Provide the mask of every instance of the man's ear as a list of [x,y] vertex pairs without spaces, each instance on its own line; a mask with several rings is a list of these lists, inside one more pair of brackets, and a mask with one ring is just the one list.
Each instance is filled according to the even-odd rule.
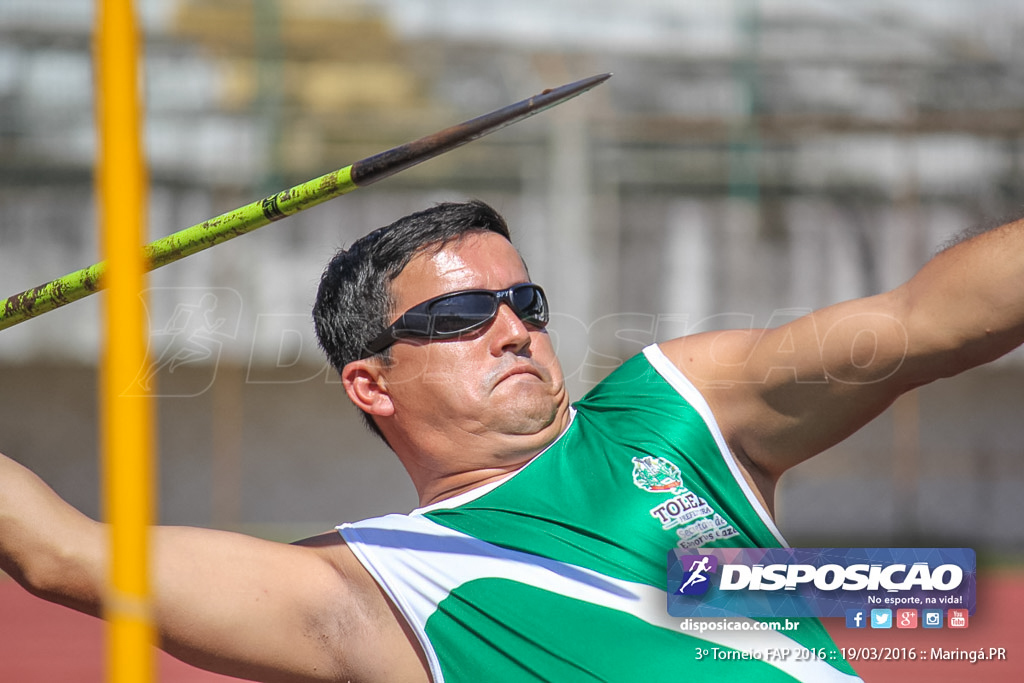
[[373,359],[365,359],[351,362],[342,368],[341,379],[344,387],[349,398],[358,408],[371,415],[382,417],[391,416],[394,412],[394,406],[387,389],[387,384],[382,367],[378,361]]

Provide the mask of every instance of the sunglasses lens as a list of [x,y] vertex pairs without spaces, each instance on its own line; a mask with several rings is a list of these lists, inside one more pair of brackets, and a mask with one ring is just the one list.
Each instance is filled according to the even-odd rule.
[[538,286],[530,284],[516,287],[511,293],[512,302],[523,320],[539,326],[547,325],[548,320],[547,304],[542,291]]
[[434,335],[453,335],[473,328],[489,320],[494,314],[497,309],[497,300],[492,294],[485,292],[466,292],[453,295],[434,302],[430,307],[430,314],[432,318],[432,328]]
[[504,292],[480,291],[458,292],[429,301],[405,313],[395,325],[381,337],[380,344],[371,345],[379,351],[396,339],[420,337],[441,339],[454,337],[479,327],[494,318],[501,301],[507,301],[522,320],[538,327],[544,327],[549,321],[547,302],[540,287],[531,283],[516,286]]

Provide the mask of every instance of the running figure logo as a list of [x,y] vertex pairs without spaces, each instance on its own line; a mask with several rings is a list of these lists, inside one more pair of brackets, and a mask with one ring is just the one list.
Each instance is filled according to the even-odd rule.
[[[212,386],[224,346],[237,338],[241,316],[242,302],[240,294],[235,290],[224,288],[152,288],[147,291],[149,326],[149,364],[140,369],[132,385],[122,394],[131,396],[154,392],[161,396],[189,397],[200,395]],[[173,304],[173,311],[163,312],[168,304]],[[179,368],[183,368],[187,371],[174,375]]]
[[691,555],[678,558],[680,565],[685,568],[686,573],[684,574],[683,581],[676,594],[681,595],[701,595],[706,593],[711,583],[708,575],[717,572],[718,558],[712,555]]

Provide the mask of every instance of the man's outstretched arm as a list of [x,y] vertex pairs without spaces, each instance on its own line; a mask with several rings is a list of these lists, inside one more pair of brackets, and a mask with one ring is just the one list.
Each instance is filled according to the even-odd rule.
[[[263,681],[331,681],[338,680],[425,681],[427,676],[398,616],[373,581],[360,566],[336,533],[314,543],[286,545],[215,530],[175,527],[155,527],[152,534],[153,556],[154,613],[163,649],[194,665],[234,676]],[[35,595],[96,616],[102,611],[107,541],[105,528],[65,503],[34,474],[0,454],[0,567]]]
[[1018,221],[968,240],[940,253],[905,284],[884,294],[829,306],[776,329],[714,332],[680,338],[661,345],[668,356],[699,387],[708,400],[732,448],[754,474],[764,494],[785,470],[842,440],[879,414],[905,391],[998,358],[1024,342],[1024,221]]

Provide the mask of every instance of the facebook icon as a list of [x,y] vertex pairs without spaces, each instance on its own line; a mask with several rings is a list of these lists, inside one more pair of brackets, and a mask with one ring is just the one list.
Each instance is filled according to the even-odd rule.
[[866,611],[862,609],[846,609],[846,628],[866,628]]

